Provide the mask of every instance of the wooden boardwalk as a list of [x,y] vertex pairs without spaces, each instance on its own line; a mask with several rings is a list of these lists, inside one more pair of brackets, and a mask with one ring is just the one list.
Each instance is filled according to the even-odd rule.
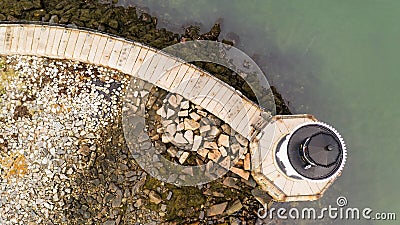
[[[170,92],[179,94],[204,108],[227,123],[235,130],[249,140],[257,133],[254,127],[264,122],[261,116],[262,111],[257,105],[250,101],[230,86],[204,71],[177,58],[168,55],[156,49],[135,42],[93,31],[55,26],[31,24],[0,24],[0,55],[7,55],[17,54],[24,55],[32,55],[51,58],[73,60],[108,67],[142,79]],[[166,73],[161,75],[160,71],[173,67]]]
[[[263,189],[278,201],[301,201],[318,199],[334,180],[319,182],[300,180],[287,177],[284,172],[280,170],[275,158],[277,144],[289,133],[293,127],[309,120],[316,121],[316,119],[297,117],[277,117],[270,123],[262,118],[263,111],[260,107],[249,100],[230,86],[204,71],[179,59],[147,46],[121,38],[93,31],[55,26],[32,24],[0,24],[0,55],[31,55],[59,59],[73,60],[111,68],[144,80],[170,92],[179,94],[204,108],[228,124],[236,131],[257,146],[251,148],[252,158],[253,176]],[[268,123],[265,127],[261,126],[261,131],[255,128]],[[166,68],[170,68],[166,73],[162,73]]]

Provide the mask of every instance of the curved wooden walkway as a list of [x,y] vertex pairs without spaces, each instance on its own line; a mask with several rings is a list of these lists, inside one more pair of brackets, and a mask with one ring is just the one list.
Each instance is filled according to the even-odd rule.
[[[142,79],[170,92],[179,94],[204,108],[227,123],[235,130],[250,141],[257,132],[255,128],[266,122],[261,116],[264,111],[230,86],[204,71],[199,69],[192,65],[158,50],[132,41],[94,31],[50,25],[26,24],[0,24],[0,55],[32,55],[51,58],[73,60],[108,67]],[[160,71],[175,66],[160,79]],[[151,60],[148,66],[142,66],[147,59]]]

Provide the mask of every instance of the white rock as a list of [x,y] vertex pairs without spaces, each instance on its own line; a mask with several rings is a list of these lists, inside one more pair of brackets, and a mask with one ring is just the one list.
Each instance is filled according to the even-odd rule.
[[175,110],[168,108],[166,118],[168,119],[175,114]]
[[203,117],[206,117],[207,116],[207,112],[199,110],[198,109],[197,114],[198,114]]
[[197,151],[199,148],[202,142],[202,137],[197,135],[195,135],[194,138],[192,149],[192,151]]
[[184,134],[184,136],[189,143],[190,144],[194,143],[193,142],[193,131],[191,130],[187,130]]
[[179,111],[178,114],[179,117],[187,117],[188,115],[188,110],[182,110],[184,111]]
[[229,136],[224,134],[221,134],[218,139],[218,145],[220,146],[229,147]]
[[205,126],[201,126],[199,129],[200,133],[203,133],[208,131],[212,128],[211,127],[210,125],[203,125]]
[[157,110],[156,113],[156,114],[161,116],[162,118],[166,118],[167,116],[166,112],[165,111],[164,106],[163,106]]
[[221,130],[216,126],[212,126],[210,131],[209,134],[211,136],[218,136],[221,132]]
[[220,151],[222,156],[225,157],[227,156],[227,152],[225,148],[222,146],[220,148],[219,146],[219,151]]
[[173,140],[173,136],[170,135],[166,133],[162,134],[162,142],[164,143],[168,143],[172,141]]
[[239,152],[241,148],[240,144],[236,143],[231,145],[231,150],[234,155],[235,155]]
[[162,122],[162,126],[165,127],[166,127],[170,124],[174,122],[171,120],[163,120]]
[[167,149],[167,151],[171,157],[176,157],[177,153],[177,152],[176,148],[172,147],[171,147]]
[[185,129],[185,124],[182,122],[178,124],[177,127],[177,131],[181,131]]
[[211,142],[207,141],[205,142],[204,143],[204,148],[213,149],[218,149],[218,147],[216,143],[215,142]]
[[204,148],[202,148],[198,150],[197,153],[198,154],[204,158],[206,158],[206,157],[209,152],[209,150]]
[[201,119],[201,115],[200,117],[197,113],[193,112],[188,115],[195,121],[197,121]]
[[171,95],[169,99],[168,98],[168,102],[172,107],[177,108],[179,106],[181,99],[182,98],[175,96],[177,95]]
[[184,122],[185,130],[195,130],[199,128],[200,126],[201,125],[197,122],[191,119],[187,119],[185,118]]
[[176,124],[172,123],[173,124],[169,124],[166,129],[167,134],[168,133],[172,136],[174,136],[177,130],[176,128]]
[[189,155],[189,153],[187,152],[183,152],[179,159],[179,163],[182,164],[185,162]]
[[182,133],[177,133],[174,138],[175,139],[173,139],[175,143],[180,144],[186,144],[188,143],[186,139],[184,137]]
[[180,105],[181,109],[189,109],[189,104],[190,106],[189,101],[182,101],[181,103],[181,107]]
[[208,157],[209,159],[215,162],[217,162],[221,156],[221,153],[217,150],[211,150],[210,152],[209,150]]
[[221,126],[222,130],[227,134],[231,134],[231,129],[228,124],[224,124],[222,125]]

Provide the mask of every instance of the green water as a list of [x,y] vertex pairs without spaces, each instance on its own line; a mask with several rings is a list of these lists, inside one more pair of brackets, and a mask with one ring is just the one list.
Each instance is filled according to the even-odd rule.
[[370,207],[376,211],[395,212],[400,218],[400,140],[400,106],[399,102],[400,68],[400,1],[378,1],[362,0],[344,1],[222,1],[196,1],[180,0],[162,1],[147,0],[134,3],[149,7],[150,12],[160,15],[160,25],[183,32],[182,25],[195,21],[202,23],[205,32],[218,18],[222,18],[223,36],[230,32],[236,33],[240,38],[239,48],[255,58],[266,73],[269,80],[276,85],[294,112],[308,112],[336,127],[344,137],[348,146],[349,158],[343,174],[326,193],[323,199],[318,202],[319,205],[334,204],[337,196],[346,196],[351,207]]

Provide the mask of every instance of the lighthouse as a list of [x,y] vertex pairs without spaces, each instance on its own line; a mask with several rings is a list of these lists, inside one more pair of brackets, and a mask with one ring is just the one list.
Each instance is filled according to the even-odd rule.
[[328,188],[340,174],[345,164],[347,152],[343,139],[336,129],[325,123],[319,121],[312,115],[305,114],[303,115],[279,116],[274,116],[271,121],[259,134],[256,141],[254,141],[251,149],[253,156],[252,160],[253,166],[253,176],[260,185],[263,190],[267,192],[277,201],[285,202],[292,201],[306,201],[315,200],[321,197]]

